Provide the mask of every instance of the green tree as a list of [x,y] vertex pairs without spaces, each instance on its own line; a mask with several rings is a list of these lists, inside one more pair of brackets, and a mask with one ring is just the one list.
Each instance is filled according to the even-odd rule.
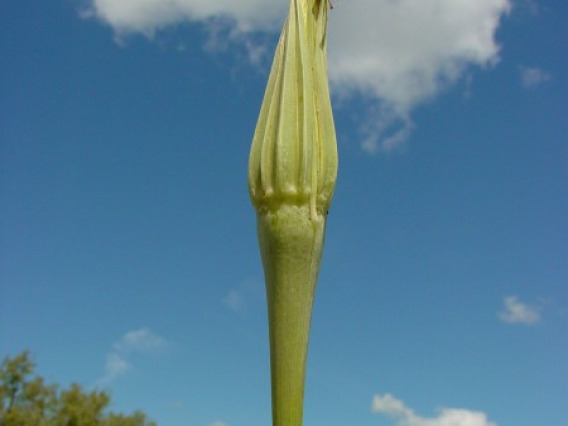
[[69,389],[61,389],[55,384],[46,384],[43,378],[34,374],[35,365],[30,358],[29,352],[25,351],[12,358],[6,356],[0,368],[0,426],[157,426],[154,422],[148,420],[143,412],[137,411],[130,415],[117,414],[109,411],[108,407],[111,401],[109,394],[103,391],[85,391],[76,383],[72,384]]

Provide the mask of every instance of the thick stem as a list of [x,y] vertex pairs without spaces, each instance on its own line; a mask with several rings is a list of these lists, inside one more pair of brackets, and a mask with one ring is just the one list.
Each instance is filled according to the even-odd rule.
[[258,213],[258,233],[265,274],[269,321],[271,364],[272,396],[273,426],[302,426],[304,386],[310,324],[315,290],[323,246],[326,219],[318,215],[315,219],[310,218],[309,206],[284,204],[274,211],[262,211]]

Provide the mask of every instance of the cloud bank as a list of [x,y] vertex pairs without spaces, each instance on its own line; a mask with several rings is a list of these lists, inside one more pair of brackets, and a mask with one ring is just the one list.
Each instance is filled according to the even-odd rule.
[[[329,23],[329,70],[333,94],[340,97],[361,96],[372,105],[366,119],[361,125],[364,149],[370,152],[387,151],[397,147],[409,137],[413,129],[410,113],[415,107],[430,100],[460,80],[471,67],[487,68],[499,60],[499,46],[495,38],[501,20],[511,9],[510,0],[374,0],[335,0]],[[215,34],[220,22],[228,28],[227,38],[246,45],[250,41],[246,36],[255,33],[278,33],[285,17],[288,5],[286,0],[98,0],[90,0],[82,15],[96,18],[113,28],[117,35],[140,33],[149,36],[166,27],[186,22],[201,23]],[[249,48],[253,61],[256,54],[263,49]]]
[[464,409],[445,408],[440,411],[437,417],[431,418],[425,418],[417,415],[400,400],[390,394],[383,395],[375,395],[372,402],[372,411],[376,413],[383,414],[396,419],[398,426],[497,426],[497,424],[489,421],[485,413],[477,411],[472,411]]
[[510,324],[519,324],[530,325],[538,323],[541,319],[540,314],[537,308],[528,305],[520,301],[519,296],[513,296],[504,297],[504,308],[499,314],[499,318],[504,322]]

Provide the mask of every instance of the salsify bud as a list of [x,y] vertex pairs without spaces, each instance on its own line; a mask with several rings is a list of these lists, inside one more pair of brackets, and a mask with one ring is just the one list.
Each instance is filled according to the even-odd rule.
[[312,220],[317,215],[325,215],[333,194],[337,173],[337,153],[336,138],[328,86],[326,48],[327,0],[291,0],[288,18],[284,26],[276,51],[251,148],[248,179],[252,202],[258,210],[273,209],[282,203],[299,205],[308,202]]
[[333,195],[337,174],[337,147],[327,78],[326,35],[328,0],[291,0],[289,13],[276,50],[250,153],[248,181],[251,199],[257,211],[259,243],[264,267],[269,317],[273,421],[273,426],[302,426],[303,401],[308,339],[314,295],[322,252],[327,212]]

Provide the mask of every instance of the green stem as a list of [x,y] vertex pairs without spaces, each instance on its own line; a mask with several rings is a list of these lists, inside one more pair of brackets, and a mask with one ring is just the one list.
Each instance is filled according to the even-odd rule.
[[325,218],[319,215],[315,218],[310,217],[308,204],[298,205],[285,204],[273,211],[260,211],[257,216],[259,240],[264,267],[268,305],[271,364],[273,426],[302,426],[304,388],[310,324],[316,284],[322,252],[325,227]]

